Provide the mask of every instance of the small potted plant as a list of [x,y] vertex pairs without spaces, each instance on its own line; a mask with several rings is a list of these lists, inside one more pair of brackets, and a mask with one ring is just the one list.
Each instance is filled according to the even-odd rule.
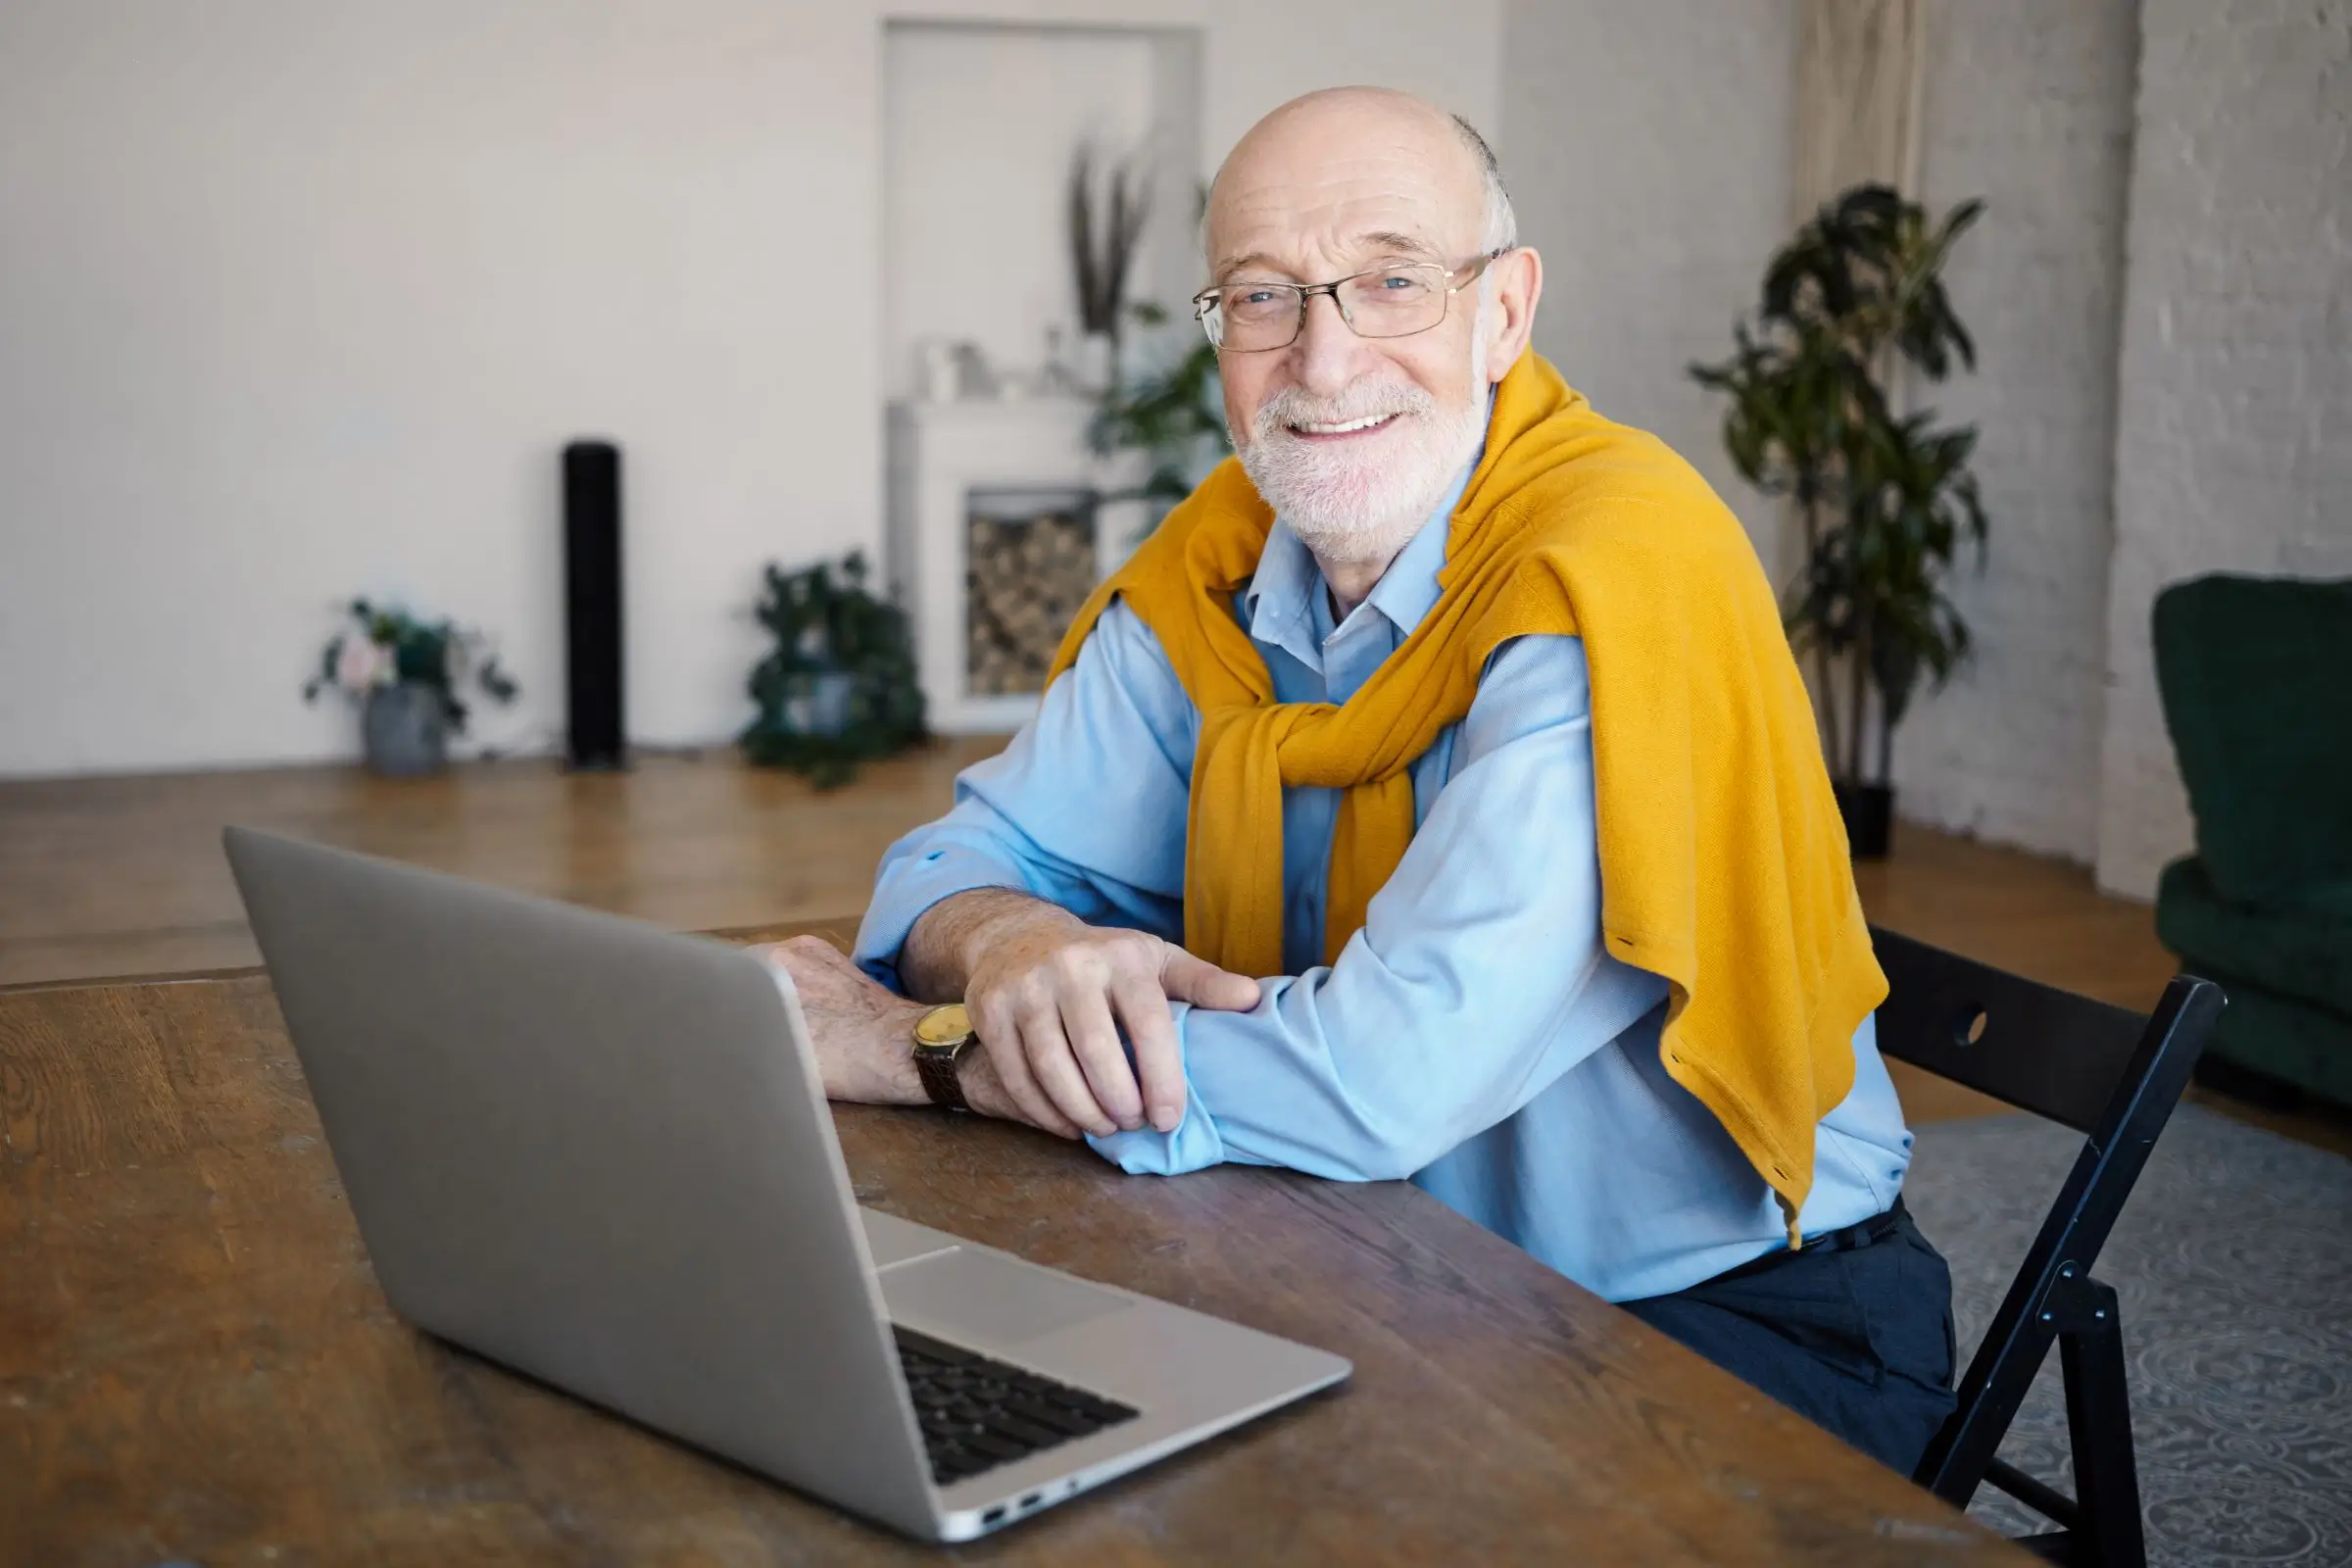
[[1152,206],[1152,171],[1140,153],[1105,163],[1102,152],[1091,140],[1075,149],[1066,183],[1066,227],[1082,339],[1079,379],[1088,392],[1114,391],[1119,386],[1124,323],[1130,315],[1127,293]]
[[[1216,348],[1199,334],[1187,353],[1129,386],[1102,393],[1089,427],[1089,441],[1098,456],[1108,458],[1124,452],[1143,453],[1150,464],[1149,475],[1135,488],[1106,495],[1104,501],[1145,500],[1172,505],[1188,497],[1205,471],[1234,449],[1224,414]],[[1147,301],[1132,308],[1132,317],[1148,325],[1167,319],[1165,310]]]
[[[1118,542],[1130,548],[1151,532],[1170,507],[1188,497],[1201,478],[1234,449],[1224,410],[1217,349],[1198,330],[1185,333],[1186,351],[1153,367],[1132,382],[1117,381],[1101,390],[1088,434],[1093,452],[1104,460],[1139,453],[1148,468],[1140,483],[1113,488],[1101,495],[1099,516],[1124,536]],[[1126,306],[1127,318],[1140,327],[1158,328],[1172,319],[1167,307],[1145,299]],[[1196,193],[1195,221],[1204,219],[1208,192],[1204,185]],[[1108,522],[1117,514],[1122,523]]]
[[901,608],[866,591],[864,557],[854,551],[836,566],[821,563],[789,574],[772,563],[763,573],[765,593],[755,613],[776,645],[754,668],[747,686],[759,712],[739,738],[752,763],[797,770],[824,789],[852,779],[859,762],[892,756],[925,740],[924,700],[917,679],[910,628]]
[[481,633],[446,621],[423,621],[399,609],[356,598],[347,606],[348,625],[324,646],[318,671],[303,688],[306,703],[331,688],[361,706],[365,756],[369,770],[384,776],[421,776],[439,772],[446,764],[448,735],[463,734],[468,709],[458,693],[471,686],[501,705],[513,702],[520,688],[500,666]]

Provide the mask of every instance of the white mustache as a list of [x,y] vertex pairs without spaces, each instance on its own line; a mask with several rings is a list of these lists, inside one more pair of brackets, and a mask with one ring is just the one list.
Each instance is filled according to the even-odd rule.
[[1261,442],[1288,435],[1290,426],[1304,424],[1338,424],[1397,415],[1425,415],[1437,412],[1437,400],[1423,388],[1407,383],[1357,384],[1333,399],[1316,398],[1295,387],[1278,390],[1258,409],[1252,422],[1254,440]]

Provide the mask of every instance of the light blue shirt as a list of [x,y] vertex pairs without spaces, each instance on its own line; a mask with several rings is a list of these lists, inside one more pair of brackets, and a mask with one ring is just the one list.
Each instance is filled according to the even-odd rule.
[[[1228,1161],[1277,1165],[1341,1181],[1404,1178],[1598,1294],[1619,1301],[1679,1291],[1787,1243],[1773,1194],[1704,1105],[1665,1075],[1658,1056],[1666,984],[1602,951],[1588,673],[1580,638],[1533,635],[1506,644],[1492,657],[1471,709],[1412,765],[1417,828],[1406,855],[1334,965],[1323,965],[1326,882],[1339,792],[1304,786],[1284,791],[1285,967],[1246,1014],[1174,1004],[1190,1095],[1180,1125],[1088,1140],[1128,1172],[1175,1175]],[[1189,777],[1200,719],[1151,630],[1121,603],[1105,612],[1075,663],[1005,752],[963,772],[949,815],[901,839],[885,856],[856,954],[868,972],[896,988],[899,952],[917,917],[942,898],[982,886],[1020,888],[1096,923],[1128,926],[1180,942]],[[1362,603],[1336,627],[1320,570],[1298,537],[1278,521],[1237,612],[1265,658],[1279,702],[1347,702],[1436,604],[1451,508],[1463,479]],[[1855,1035],[1855,1087],[1817,1129],[1815,1182],[1799,1218],[1806,1236],[1859,1222],[1890,1206],[1908,1166],[1911,1142],[1867,1018]]]

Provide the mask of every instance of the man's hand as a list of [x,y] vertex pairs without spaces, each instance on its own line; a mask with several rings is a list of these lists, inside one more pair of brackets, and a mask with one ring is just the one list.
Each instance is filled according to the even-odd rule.
[[871,979],[833,945],[819,936],[804,935],[776,945],[750,948],[748,952],[791,976],[817,1058],[827,1099],[878,1104],[920,1104],[929,1102],[911,1058],[912,1026],[929,1007],[897,996]]
[[[902,999],[872,980],[830,943],[816,936],[804,936],[747,951],[792,977],[820,1068],[823,1087],[829,1100],[880,1104],[924,1105],[930,1102],[912,1061],[912,1027],[930,1005]],[[1047,1120],[1030,1116],[1006,1091],[982,1043],[967,1049],[959,1060],[959,1078],[966,1102],[975,1112],[1030,1123],[1063,1138],[1077,1138],[1077,1129],[1056,1112]]]
[[[1173,1130],[1184,1114],[1185,1082],[1169,999],[1226,1010],[1247,1010],[1259,1001],[1259,985],[1140,931],[1091,926],[1058,907],[1006,890],[986,889],[945,899],[918,922],[907,947],[928,949],[928,970],[938,978],[961,970],[961,994],[1004,1090],[1025,1119],[1043,1127],[1060,1121],[1101,1137],[1150,1124],[1162,1132]],[[1118,1031],[1122,1023],[1135,1050],[1133,1070]]]

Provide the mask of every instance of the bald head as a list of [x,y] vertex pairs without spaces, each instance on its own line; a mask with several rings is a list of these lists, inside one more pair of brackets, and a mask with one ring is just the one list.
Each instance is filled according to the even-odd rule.
[[1387,172],[1400,194],[1427,208],[1441,249],[1497,250],[1516,244],[1515,220],[1494,154],[1469,122],[1409,94],[1378,87],[1336,87],[1296,98],[1266,115],[1237,143],[1214,177],[1204,215],[1203,239],[1211,274],[1222,279],[1248,254],[1224,243],[1237,220],[1262,215],[1269,201],[1297,203],[1301,194],[1318,189],[1327,199],[1353,175]]

